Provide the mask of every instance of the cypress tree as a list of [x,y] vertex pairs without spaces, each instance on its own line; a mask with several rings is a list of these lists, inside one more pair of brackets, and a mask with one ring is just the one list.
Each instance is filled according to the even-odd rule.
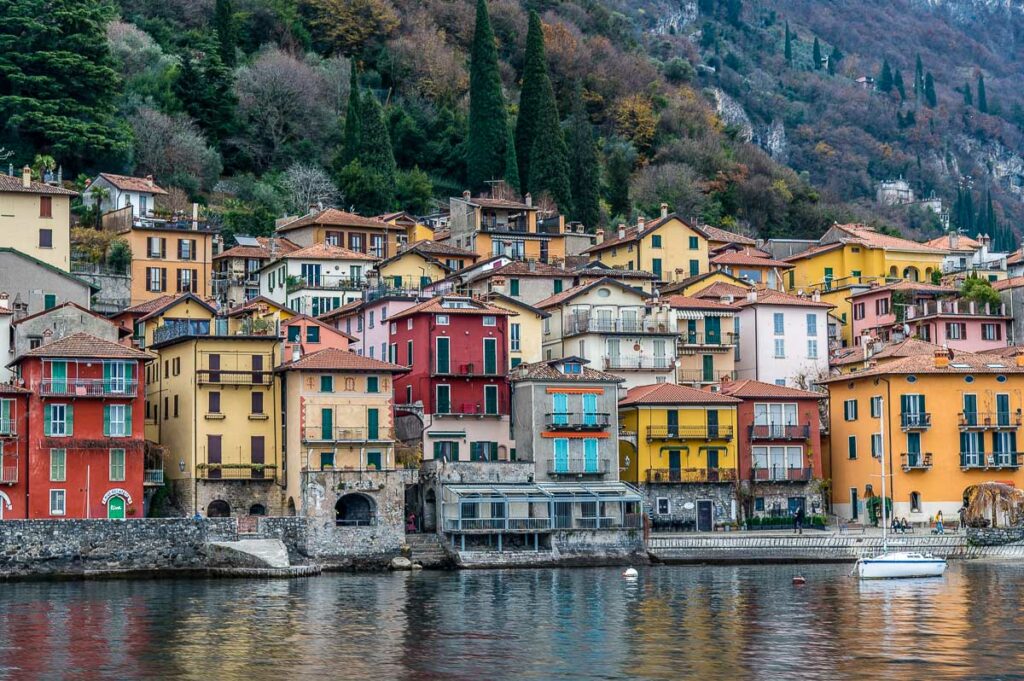
[[624,141],[612,142],[606,147],[605,180],[605,193],[612,216],[628,219],[630,213],[631,203],[629,193],[629,184],[637,154],[632,145]]
[[963,89],[964,105],[969,107],[973,105],[972,89],[969,82],[965,81]]
[[219,45],[219,53],[223,64],[229,68],[233,68],[236,63],[237,34],[232,0],[216,0],[213,22]]
[[529,14],[528,32],[526,40],[524,73],[520,98],[518,118],[515,131],[516,151],[519,168],[519,178],[527,183],[530,176],[530,157],[535,138],[540,112],[545,103],[545,82],[550,82],[547,68],[542,25],[538,14],[532,10]]
[[980,112],[984,113],[988,113],[988,107],[984,79],[983,75],[979,74],[977,82],[977,107]]
[[843,58],[844,56],[838,47],[834,46],[828,60],[828,73],[831,75],[835,75],[839,63]]
[[495,39],[490,23],[486,0],[477,0],[475,29],[470,54],[470,105],[466,156],[468,184],[471,190],[480,190],[486,186],[487,181],[503,177],[506,158],[505,146],[508,138],[508,121],[500,77]]
[[594,230],[600,219],[600,168],[593,128],[587,117],[579,87],[577,87],[573,103],[567,134],[567,143],[569,151],[570,186],[573,203],[572,219],[580,222],[589,229]]
[[920,101],[924,96],[924,74],[922,61],[919,52],[916,56],[915,65],[914,92],[915,100]]
[[511,127],[508,126],[506,142],[505,170],[504,177],[505,181],[516,190],[521,192],[523,187],[519,173],[518,163],[515,144]]
[[877,90],[881,92],[887,93],[891,92],[893,85],[893,76],[890,65],[887,60],[883,60],[883,64],[880,71],[876,84]]
[[360,103],[361,110],[359,140],[357,146],[357,158],[365,169],[379,177],[385,196],[393,199],[396,179],[396,165],[388,131],[384,119],[383,110],[377,99],[371,92]]
[[818,39],[816,36],[813,41],[812,56],[815,70],[820,70],[822,67],[822,56],[820,44]]
[[893,83],[895,88],[899,94],[902,102],[906,100],[906,93],[903,78],[900,70],[898,69],[894,73]]
[[924,94],[926,103],[928,107],[933,108],[937,105],[937,98],[934,86],[934,82],[932,74],[928,72],[925,77]]
[[228,139],[234,128],[235,96],[233,90],[233,80],[231,71],[222,64],[216,51],[205,54],[205,62],[200,66],[188,50],[182,54],[180,69],[172,86],[172,90],[187,114],[193,118],[212,141],[219,142]]
[[345,117],[343,135],[341,158],[341,166],[345,166],[357,157],[360,135],[361,98],[356,67],[353,61],[350,68],[350,88]]
[[792,65],[793,54],[792,49],[792,35],[789,26],[788,21],[785,22],[785,42],[784,53],[785,59],[788,65]]

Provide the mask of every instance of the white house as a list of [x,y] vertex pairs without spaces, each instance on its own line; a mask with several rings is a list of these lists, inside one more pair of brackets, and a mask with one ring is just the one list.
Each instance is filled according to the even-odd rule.
[[538,302],[536,307],[552,315],[543,321],[542,348],[546,360],[577,356],[586,359],[598,369],[625,378],[624,388],[663,382],[675,383],[677,334],[674,313],[663,307],[652,313],[648,305],[650,295],[612,278],[603,278],[574,287]]
[[100,202],[101,213],[105,213],[131,205],[133,218],[147,217],[154,210],[157,195],[167,195],[167,192],[155,183],[151,174],[143,178],[106,173],[100,173],[89,185],[82,195],[84,205],[94,206],[96,201],[92,191],[98,187],[104,188],[108,194]]
[[746,298],[733,303],[740,309],[736,331],[740,343],[735,362],[737,380],[747,379],[793,387],[806,387],[808,383],[828,376],[829,349],[828,312],[836,306],[820,300],[817,294],[812,297],[805,297],[765,289],[749,292]]
[[286,254],[259,269],[260,295],[288,307],[297,312],[316,317],[362,297],[366,282],[366,275],[379,259],[373,256],[353,251],[343,247],[327,244],[315,244]]

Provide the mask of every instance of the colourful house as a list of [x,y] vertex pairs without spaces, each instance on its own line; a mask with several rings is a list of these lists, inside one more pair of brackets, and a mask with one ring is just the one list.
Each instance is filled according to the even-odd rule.
[[509,340],[508,355],[511,369],[523,364],[540,362],[543,354],[541,341],[542,337],[544,320],[550,317],[550,313],[528,304],[496,292],[482,296],[482,299],[498,307],[504,308],[517,315],[509,320]]
[[346,248],[351,251],[370,256],[375,260],[385,259],[397,254],[406,241],[405,227],[375,218],[369,218],[333,208],[312,211],[308,214],[287,222],[277,227],[277,234],[305,248],[320,244]]
[[853,345],[861,345],[865,336],[886,342],[903,340],[903,327],[909,307],[944,298],[948,298],[956,295],[958,289],[923,282],[899,281],[890,284],[872,285],[866,289],[853,292],[850,296]]
[[565,255],[564,217],[556,212],[540,214],[539,208],[533,205],[531,196],[527,194],[522,201],[493,194],[489,197],[474,197],[467,191],[460,197],[450,197],[449,241],[458,247],[473,251],[482,258],[504,255],[515,260],[533,260],[545,263],[563,262]]
[[647,221],[641,216],[635,226],[627,227],[621,224],[619,229],[589,248],[583,252],[607,265],[628,270],[641,270],[653,273],[660,282],[672,282],[699,275],[708,271],[709,252],[706,232],[701,228],[691,224],[675,214],[670,214],[663,207],[663,214],[655,220]]
[[422,241],[411,244],[399,253],[375,264],[376,286],[388,292],[418,291],[432,283],[439,281],[477,261],[478,257],[476,253],[442,242]]
[[70,270],[70,203],[77,193],[54,184],[32,181],[30,168],[25,165],[19,178],[0,172],[0,202],[3,206],[0,216],[0,229],[3,235],[2,246],[11,248],[63,271]]
[[29,399],[32,393],[26,389],[5,383],[0,385],[0,519],[27,519],[29,511],[28,476],[30,455],[29,444]]
[[756,286],[776,290],[783,290],[784,284],[784,273],[793,268],[792,264],[772,258],[765,252],[748,246],[738,250],[726,250],[710,258],[710,266],[715,270],[720,270],[737,277]]
[[738,343],[736,320],[738,308],[718,301],[701,298],[674,295],[663,299],[660,303],[668,306],[676,319],[676,330],[678,334],[676,380],[680,383],[699,387],[735,378],[735,361]]
[[281,325],[284,342],[284,352],[282,356],[288,360],[294,359],[297,351],[299,357],[326,349],[348,350],[352,337],[317,319],[306,315],[297,315],[286,320]]
[[924,341],[968,352],[978,352],[1005,347],[1012,334],[1012,319],[1005,304],[992,305],[965,300],[938,300],[929,302],[925,301],[909,306],[906,310],[906,324],[910,326],[913,334]]

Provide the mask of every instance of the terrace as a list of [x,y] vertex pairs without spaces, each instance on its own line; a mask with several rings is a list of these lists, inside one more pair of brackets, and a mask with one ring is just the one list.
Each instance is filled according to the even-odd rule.
[[647,469],[647,483],[707,483],[734,482],[739,478],[736,468],[703,467],[701,468],[689,468]]
[[647,441],[662,440],[680,440],[693,439],[716,440],[731,440],[734,434],[733,425],[668,425],[664,426],[647,426]]

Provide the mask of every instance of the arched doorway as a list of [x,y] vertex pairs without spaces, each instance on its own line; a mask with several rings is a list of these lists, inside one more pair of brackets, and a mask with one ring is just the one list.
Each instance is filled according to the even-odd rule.
[[889,272],[889,276],[890,278],[894,279],[898,278],[898,270],[897,268],[894,264],[892,267],[891,265]]
[[231,516],[231,510],[229,504],[222,500],[214,500],[208,505],[207,512],[207,517],[212,518],[226,518]]
[[107,504],[107,515],[108,519],[125,519],[126,503],[124,498],[118,494],[108,499]]
[[919,272],[917,268],[912,266],[904,269],[903,274],[903,278],[907,280],[915,282],[919,281]]
[[289,497],[287,504],[287,511],[288,515],[294,517],[296,514],[296,506],[293,498]]
[[266,516],[267,514],[266,507],[261,504],[253,504],[249,510],[249,516]]
[[336,525],[341,526],[367,526],[375,524],[375,504],[372,499],[362,494],[354,493],[342,496],[336,504]]
[[432,532],[436,530],[436,492],[432,489],[428,489],[425,496],[423,517],[422,522],[423,531],[428,532]]
[[13,506],[11,501],[8,495],[2,491],[0,491],[0,520],[4,519],[5,512],[13,511]]

